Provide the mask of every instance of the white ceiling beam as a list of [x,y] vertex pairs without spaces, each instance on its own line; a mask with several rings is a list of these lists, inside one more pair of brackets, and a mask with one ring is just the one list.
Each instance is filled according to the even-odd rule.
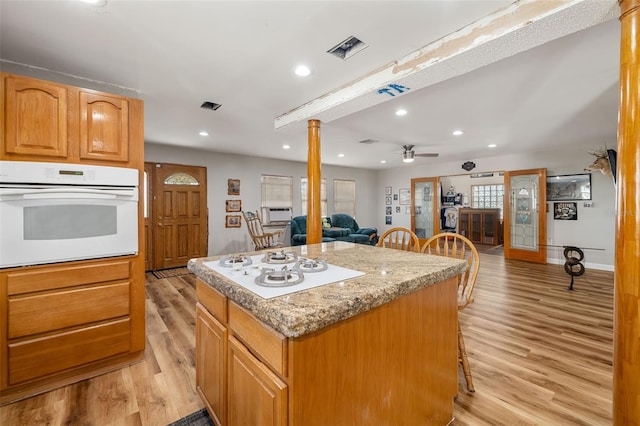
[[619,11],[617,0],[521,0],[423,47],[364,76],[275,118],[274,129],[279,130],[314,118],[326,123],[406,94],[466,73],[562,37],[618,17]]

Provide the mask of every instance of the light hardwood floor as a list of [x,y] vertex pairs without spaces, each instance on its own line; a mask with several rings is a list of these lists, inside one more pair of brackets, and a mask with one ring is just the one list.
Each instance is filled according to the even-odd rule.
[[[453,425],[541,425],[610,425],[612,421],[612,346],[613,273],[591,270],[576,280],[573,292],[567,290],[569,279],[560,265],[539,265],[505,260],[500,256],[481,253],[481,269],[474,293],[476,302],[461,312],[460,318],[476,388],[474,395],[466,392],[462,376],[455,405]],[[147,273],[147,347],[144,361],[123,369],[18,402],[0,408],[0,425],[165,425],[203,407],[194,390],[194,310],[195,300],[194,277],[190,275],[159,279]]]

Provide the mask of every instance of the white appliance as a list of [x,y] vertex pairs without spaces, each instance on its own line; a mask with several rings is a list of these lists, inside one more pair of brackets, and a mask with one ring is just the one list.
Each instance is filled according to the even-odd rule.
[[262,221],[263,225],[285,225],[290,222],[292,216],[292,212],[291,208],[282,208],[262,207],[261,209]]
[[51,263],[134,254],[138,253],[138,169],[62,163],[0,161],[0,268]]

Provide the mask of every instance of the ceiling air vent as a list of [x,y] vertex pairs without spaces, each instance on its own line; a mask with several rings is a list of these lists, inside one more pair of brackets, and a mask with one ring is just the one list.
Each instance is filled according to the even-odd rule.
[[212,110],[214,111],[221,107],[221,104],[219,104],[212,102],[206,101],[202,103],[201,108],[206,109]]
[[351,36],[335,46],[326,52],[345,60],[369,46],[354,36]]

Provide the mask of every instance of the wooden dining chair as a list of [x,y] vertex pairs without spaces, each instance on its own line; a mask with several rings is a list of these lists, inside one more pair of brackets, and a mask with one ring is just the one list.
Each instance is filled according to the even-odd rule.
[[243,216],[247,226],[251,238],[256,250],[281,247],[284,245],[280,240],[285,230],[280,230],[273,232],[265,232],[262,225],[260,216],[256,210],[256,213],[242,211]]
[[416,234],[409,229],[401,227],[394,227],[384,232],[375,246],[397,249],[401,250],[419,252],[420,248],[419,240]]
[[[479,255],[477,249],[471,241],[462,235],[454,233],[440,233],[428,239],[421,249],[422,253],[432,254],[454,258],[467,261],[469,266],[468,269],[459,276],[458,291],[458,310],[463,309],[474,301],[472,294],[479,268]],[[457,326],[458,342],[458,360],[462,367],[467,385],[467,389],[471,392],[475,392],[463,337],[460,326],[459,319]]]

